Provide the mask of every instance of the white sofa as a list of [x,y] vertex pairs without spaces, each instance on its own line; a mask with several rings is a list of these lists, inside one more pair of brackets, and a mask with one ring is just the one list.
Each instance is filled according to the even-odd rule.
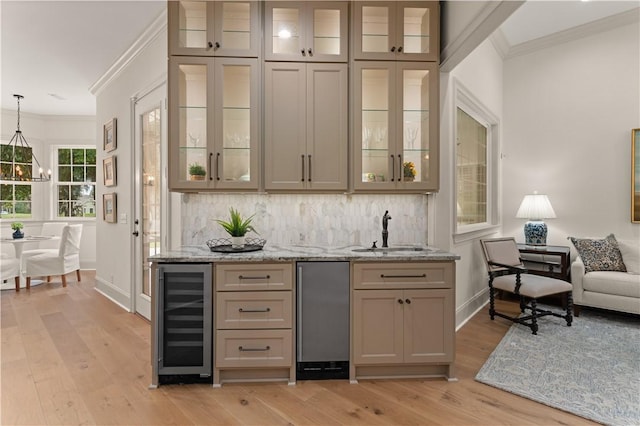
[[640,314],[640,245],[639,241],[623,240],[617,240],[627,272],[611,271],[593,271],[585,273],[585,265],[578,255],[571,266],[571,277],[573,288],[573,300],[575,308],[575,316],[579,316],[580,306],[586,306],[631,313]]

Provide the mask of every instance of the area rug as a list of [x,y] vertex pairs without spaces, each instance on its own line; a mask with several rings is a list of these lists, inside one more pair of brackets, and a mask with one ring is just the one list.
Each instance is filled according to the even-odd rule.
[[607,312],[583,309],[580,317],[574,318],[573,326],[567,327],[563,319],[547,316],[539,320],[540,327],[537,335],[532,335],[531,330],[519,324],[513,325],[475,377],[477,381],[588,419],[608,425],[640,425],[640,317],[619,315]]

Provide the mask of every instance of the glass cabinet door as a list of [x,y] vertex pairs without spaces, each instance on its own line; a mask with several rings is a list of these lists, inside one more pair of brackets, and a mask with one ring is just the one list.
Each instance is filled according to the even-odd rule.
[[308,33],[306,37],[307,61],[316,61],[345,62],[348,60],[348,51],[347,47],[348,37],[348,2],[309,2],[306,12]]
[[355,113],[354,139],[359,141],[354,157],[355,161],[354,185],[355,189],[394,187],[392,168],[396,167],[395,161],[395,148],[392,144],[394,131],[394,117],[392,113],[392,109],[395,102],[395,64],[380,62],[356,62],[354,66],[357,81],[356,85],[354,102],[356,106]]
[[411,186],[428,190],[436,187],[438,176],[437,166],[438,126],[438,97],[437,88],[438,68],[436,63],[397,62],[398,92],[401,96],[398,100],[398,105],[402,105],[399,119],[401,124],[398,128],[399,133],[395,139],[398,143],[397,151],[399,155],[398,171],[397,180],[401,181],[404,186]]
[[170,185],[174,188],[205,187],[210,174],[208,156],[208,142],[211,124],[209,100],[213,99],[212,81],[212,59],[183,57],[171,57],[169,64],[169,97],[171,101],[169,107]]
[[259,3],[254,1],[215,1],[215,14],[214,43],[215,55],[220,56],[245,57],[257,57],[259,52],[260,33],[259,10]]
[[348,2],[270,2],[266,3],[265,36],[265,60],[280,60],[306,62],[346,62],[348,58]]
[[395,43],[395,12],[396,10],[394,2],[380,2],[371,1],[367,2],[356,3],[354,23],[355,50],[354,54],[356,59],[389,59],[394,57],[396,48]]
[[306,56],[306,46],[304,46],[302,21],[304,12],[304,3],[300,2],[269,2],[266,6],[265,33],[265,60],[285,60],[302,61]]
[[255,1],[168,1],[169,43],[169,55],[218,56],[257,57],[260,46],[259,3]]
[[354,65],[354,139],[354,190],[402,190],[418,192],[425,192],[438,189],[438,93],[437,89],[438,63],[416,62],[356,61]]
[[406,60],[437,61],[439,53],[436,48],[438,41],[438,2],[413,1],[401,2],[383,2],[370,1],[355,3],[354,20],[354,59],[383,60]]
[[228,59],[218,59],[215,66],[216,84],[216,120],[214,160],[214,186],[221,188],[257,188],[257,104],[257,83],[258,77],[257,60],[249,59]]
[[169,53],[172,55],[184,55],[188,54],[204,56],[213,55],[213,3],[206,1],[168,1]]

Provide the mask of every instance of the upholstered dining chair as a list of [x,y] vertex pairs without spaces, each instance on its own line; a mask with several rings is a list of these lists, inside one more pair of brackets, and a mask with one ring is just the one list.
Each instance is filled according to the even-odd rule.
[[[538,333],[538,318],[550,315],[565,319],[567,326],[571,326],[573,318],[572,313],[572,285],[568,282],[544,276],[529,274],[520,257],[520,253],[514,238],[481,239],[480,241],[489,276],[489,289],[490,305],[489,312],[491,320],[498,316],[529,327],[534,335]],[[512,316],[497,312],[495,308],[495,289],[515,294],[519,298],[521,316]],[[566,314],[563,315],[546,309],[540,309],[537,304],[538,298],[562,293],[566,298]]]
[[18,291],[20,290],[20,260],[14,257],[10,257],[2,253],[0,256],[0,282],[4,282],[14,277],[15,283],[15,290]]
[[67,284],[65,274],[76,271],[77,281],[81,281],[79,255],[80,242],[82,233],[82,224],[66,225],[62,233],[58,250],[50,249],[40,254],[25,258],[26,282],[26,288],[30,290],[31,278],[35,276],[46,276],[49,282],[52,275],[60,275],[62,282],[64,288]]
[[26,258],[37,255],[49,252],[52,250],[58,250],[60,245],[60,240],[64,227],[68,225],[68,222],[44,222],[40,234],[40,235],[57,237],[59,238],[40,241],[37,249],[23,250],[21,256],[22,265],[24,265]]

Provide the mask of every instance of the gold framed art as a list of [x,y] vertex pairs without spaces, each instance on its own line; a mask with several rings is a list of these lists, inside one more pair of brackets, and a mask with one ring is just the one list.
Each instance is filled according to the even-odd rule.
[[640,223],[640,128],[638,129],[632,129],[631,148],[631,161],[632,159],[631,170],[632,174],[631,179],[631,223]]
[[117,217],[117,198],[116,193],[108,193],[103,195],[103,218],[105,222],[110,223],[116,223]]
[[109,152],[115,150],[117,147],[117,122],[116,118],[114,118],[108,122],[104,124],[103,129],[103,147],[104,151]]
[[117,185],[117,169],[116,156],[111,156],[103,159],[103,182],[105,187],[111,187]]

